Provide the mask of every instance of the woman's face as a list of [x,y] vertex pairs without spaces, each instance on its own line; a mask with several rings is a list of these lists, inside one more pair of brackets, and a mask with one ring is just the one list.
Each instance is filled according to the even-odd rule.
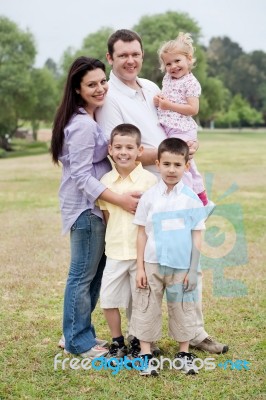
[[85,102],[86,104],[85,109],[89,114],[93,115],[94,111],[99,107],[103,105],[107,91],[108,91],[108,85],[105,74],[103,70],[98,68],[87,72],[83,77],[80,84],[80,89],[77,89],[77,91]]

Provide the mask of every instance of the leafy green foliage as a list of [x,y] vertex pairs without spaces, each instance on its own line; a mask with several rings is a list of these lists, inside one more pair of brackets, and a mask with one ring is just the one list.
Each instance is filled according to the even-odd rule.
[[226,105],[230,98],[230,92],[224,86],[221,80],[216,78],[208,77],[202,82],[202,94],[200,98],[200,109],[199,116],[200,120],[206,122],[214,120],[219,112],[219,111],[224,109]]
[[34,61],[36,52],[34,40],[32,34],[28,32],[24,32],[19,29],[16,24],[4,17],[0,17],[0,106],[0,137],[4,138],[7,133],[12,135],[15,131],[18,125],[18,121],[20,117],[26,110],[31,100],[31,67]]
[[232,100],[229,106],[228,111],[219,115],[216,122],[218,126],[224,126],[231,127],[235,126],[239,127],[248,125],[252,126],[264,123],[263,122],[263,118],[262,113],[253,108],[249,105],[248,101],[244,99],[241,95],[237,94]]
[[35,141],[37,137],[37,130],[39,129],[40,121],[46,121],[50,122],[53,118],[56,110],[57,104],[57,89],[56,82],[54,78],[53,74],[47,67],[42,69],[33,69],[31,75],[31,92],[32,94],[30,103],[23,117],[30,120],[31,122],[33,134]]
[[[217,37],[211,39],[207,52],[207,57],[208,69],[210,76],[217,77],[222,81],[225,87],[229,89],[233,96],[239,94],[250,103],[251,107],[264,114],[264,122],[266,121],[266,53],[262,51],[255,51],[249,54],[244,53],[240,46],[236,43],[231,41],[228,37]],[[250,120],[257,124],[264,123],[253,111],[253,117],[249,112],[249,118],[242,119],[241,124]]]
[[62,89],[70,66],[75,59],[80,56],[86,56],[100,59],[101,61],[105,63],[107,76],[108,76],[110,71],[110,67],[107,63],[106,58],[107,46],[106,44],[109,36],[113,33],[113,29],[107,27],[99,30],[95,33],[91,34],[84,38],[81,49],[75,51],[71,48],[68,48],[64,53],[61,62],[61,67],[62,75],[60,81],[60,88]]

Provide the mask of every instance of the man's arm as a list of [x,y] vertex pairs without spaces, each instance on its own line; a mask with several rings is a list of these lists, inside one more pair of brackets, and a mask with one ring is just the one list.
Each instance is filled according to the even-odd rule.
[[156,148],[150,149],[152,148],[144,148],[143,152],[141,156],[136,159],[141,162],[143,166],[155,165],[155,162],[157,158],[157,153],[158,153]]

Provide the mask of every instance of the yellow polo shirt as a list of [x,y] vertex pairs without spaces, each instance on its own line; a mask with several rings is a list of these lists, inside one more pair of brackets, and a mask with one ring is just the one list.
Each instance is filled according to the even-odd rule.
[[[137,258],[136,243],[138,226],[132,223],[134,215],[117,206],[99,199],[98,204],[101,210],[107,210],[110,214],[107,226],[105,240],[106,244],[105,251],[107,257],[119,260],[128,260]],[[141,163],[136,163],[136,168],[124,179],[120,176],[114,165],[112,170],[101,178],[101,182],[114,192],[121,194],[128,192],[135,191],[145,192],[145,191],[157,183],[157,179],[154,174],[144,169]]]

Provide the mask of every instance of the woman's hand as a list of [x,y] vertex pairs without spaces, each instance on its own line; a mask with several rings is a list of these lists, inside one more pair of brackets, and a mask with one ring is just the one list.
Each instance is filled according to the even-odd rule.
[[119,194],[111,191],[110,189],[107,189],[103,191],[99,197],[100,200],[103,200],[110,203],[118,206],[124,209],[124,210],[133,214],[135,214],[135,213],[140,196],[141,198],[142,192],[137,191],[124,193],[125,194]]
[[136,192],[131,192],[125,193],[121,195],[121,205],[120,205],[124,210],[133,214],[135,214],[136,209],[140,198],[142,194],[142,192],[140,192],[134,191]]

